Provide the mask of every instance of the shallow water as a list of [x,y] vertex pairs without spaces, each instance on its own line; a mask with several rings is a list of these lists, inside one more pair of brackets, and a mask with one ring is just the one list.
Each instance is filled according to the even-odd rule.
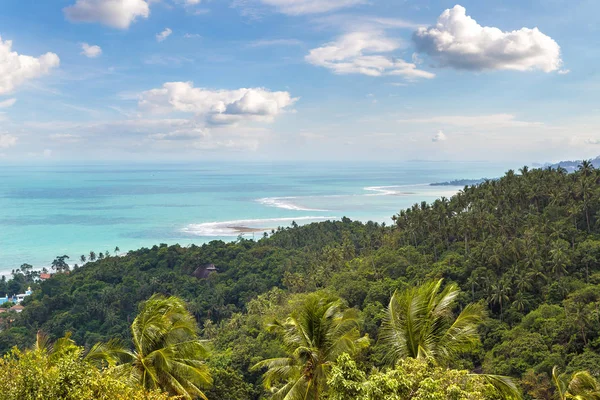
[[73,262],[90,251],[113,251],[118,245],[122,252],[161,243],[185,245],[219,239],[234,240],[243,228],[245,237],[261,236],[250,231],[269,230],[295,221],[300,224],[346,216],[353,219],[390,222],[392,214],[421,200],[431,201],[440,196],[450,197],[459,187],[431,187],[428,183],[463,178],[497,177],[512,166],[486,163],[406,162],[393,164],[339,163],[242,164],[150,165],[66,165],[0,166],[0,274],[26,263],[39,267],[49,265],[55,256],[68,254]]

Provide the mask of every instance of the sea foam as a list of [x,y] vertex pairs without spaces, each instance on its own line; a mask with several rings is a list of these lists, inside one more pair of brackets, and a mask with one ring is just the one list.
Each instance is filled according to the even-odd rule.
[[300,197],[268,197],[255,200],[259,203],[263,205],[284,209],[298,211],[304,211],[323,212],[330,211],[330,210],[305,207],[292,202]]
[[210,237],[220,237],[237,236],[246,233],[257,233],[266,232],[275,229],[283,224],[288,224],[294,221],[313,222],[338,219],[338,217],[310,216],[304,216],[293,218],[278,218],[258,219],[236,220],[231,221],[211,222],[195,224],[190,224],[183,228],[182,232],[188,235]]

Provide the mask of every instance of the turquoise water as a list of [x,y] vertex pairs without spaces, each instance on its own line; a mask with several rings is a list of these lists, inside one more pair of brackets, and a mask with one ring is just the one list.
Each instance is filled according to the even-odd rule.
[[[409,162],[393,164],[340,163],[334,164],[255,164],[139,165],[86,165],[0,166],[0,274],[26,263],[39,267],[48,266],[57,255],[70,255],[72,263],[90,251],[113,251],[117,245],[123,252],[160,243],[185,245],[219,239],[233,240],[240,234],[239,227],[269,230],[278,226],[288,226],[293,220],[304,223],[347,216],[353,219],[391,222],[390,217],[401,209],[423,200],[431,201],[442,195],[448,197],[461,188],[454,187],[431,187],[428,183],[464,178],[496,177],[512,166],[485,163]],[[260,236],[260,233],[246,233],[245,237]]]

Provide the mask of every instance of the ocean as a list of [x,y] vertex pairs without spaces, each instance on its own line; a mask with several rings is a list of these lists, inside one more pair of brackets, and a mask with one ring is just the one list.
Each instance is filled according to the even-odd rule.
[[259,238],[263,232],[282,226],[289,226],[293,220],[300,224],[345,217],[358,220],[391,223],[392,215],[416,202],[431,201],[441,196],[449,197],[462,188],[451,186],[429,186],[433,182],[501,176],[508,168],[517,166],[486,163],[428,162],[415,161],[389,164],[359,163],[267,163],[139,164],[131,164],[0,166],[0,276],[27,262],[37,268],[48,267],[56,256],[69,255],[71,264],[78,262],[80,255],[108,251],[112,253],[117,246],[123,252],[162,243],[187,245],[204,243],[215,239],[234,240],[241,234],[246,238]]

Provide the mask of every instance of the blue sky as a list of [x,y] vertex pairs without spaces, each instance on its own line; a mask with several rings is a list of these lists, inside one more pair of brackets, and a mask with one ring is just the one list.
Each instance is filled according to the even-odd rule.
[[0,12],[0,161],[79,160],[388,160],[509,160],[528,162],[590,157],[600,154],[600,68],[599,2],[591,0],[464,1],[419,0],[36,0],[2,0]]

